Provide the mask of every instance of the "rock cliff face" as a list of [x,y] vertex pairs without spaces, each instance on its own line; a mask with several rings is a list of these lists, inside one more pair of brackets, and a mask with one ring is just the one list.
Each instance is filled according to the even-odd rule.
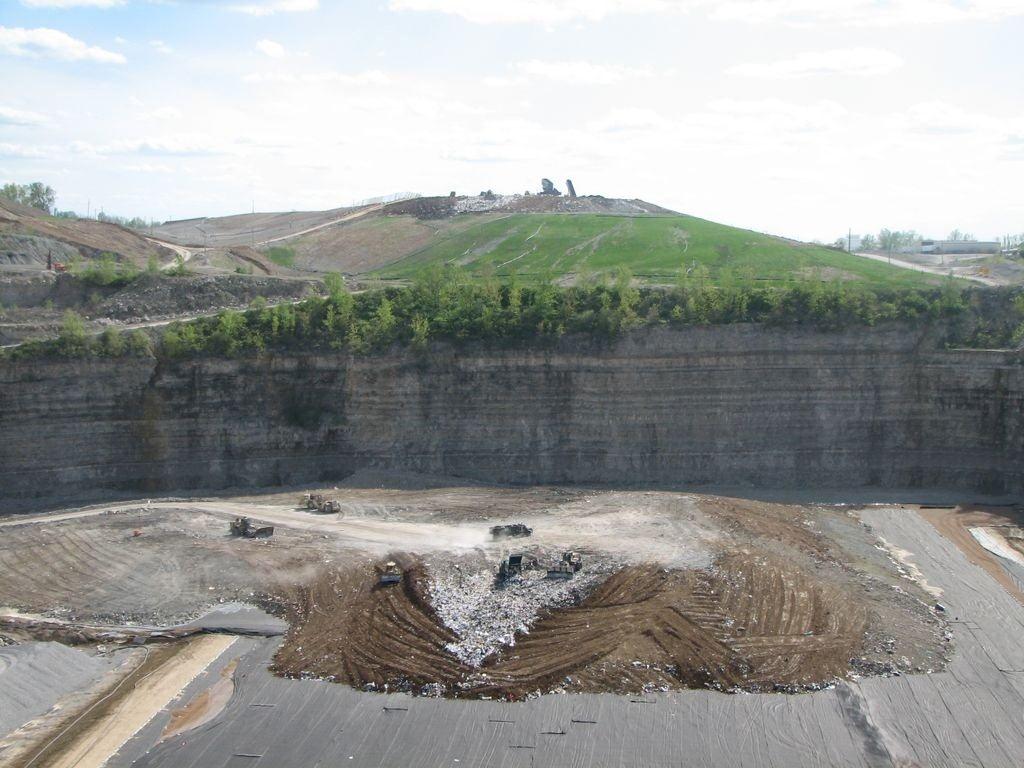
[[20,499],[81,494],[148,493],[337,480],[362,467],[391,468],[506,482],[717,484],[779,488],[864,486],[967,489],[991,493],[1024,493],[1024,357],[1020,353],[935,350],[920,333],[898,328],[864,329],[840,333],[735,326],[636,333],[609,346],[568,339],[552,350],[456,350],[439,346],[422,358],[405,352],[367,358],[327,355],[156,363],[152,360],[0,362],[0,505],[17,510]]

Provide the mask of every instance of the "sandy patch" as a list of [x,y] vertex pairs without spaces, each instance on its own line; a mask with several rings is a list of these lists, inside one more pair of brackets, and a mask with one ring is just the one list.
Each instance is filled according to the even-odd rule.
[[237,638],[220,635],[204,635],[191,640],[177,653],[138,683],[132,691],[125,696],[117,707],[78,737],[72,745],[50,764],[51,768],[100,768],[130,739],[183,691],[186,686],[234,643]]

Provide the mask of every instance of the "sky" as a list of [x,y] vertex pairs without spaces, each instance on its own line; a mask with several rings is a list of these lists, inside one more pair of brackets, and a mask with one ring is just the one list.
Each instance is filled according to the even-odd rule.
[[541,177],[573,180],[578,193],[637,198],[716,221],[807,240],[893,228],[941,238],[956,228],[984,239],[1024,232],[1024,0],[318,0],[0,0],[0,181],[43,181],[57,189],[59,208],[165,220],[250,211],[326,209],[386,194],[539,190]]

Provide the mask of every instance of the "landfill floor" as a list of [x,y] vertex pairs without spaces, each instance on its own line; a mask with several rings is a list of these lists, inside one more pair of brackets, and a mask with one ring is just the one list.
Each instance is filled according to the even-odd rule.
[[[110,756],[110,765],[627,765],[712,765],[1014,765],[1024,743],[1020,595],[1007,590],[1021,575],[1014,558],[1021,528],[1008,510],[947,510],[770,502],[681,492],[579,488],[496,488],[438,483],[381,488],[363,485],[322,489],[342,502],[342,515],[321,515],[298,508],[299,491],[217,499],[153,500],[0,520],[0,637],[32,649],[32,621],[48,622],[46,640],[63,639],[92,658],[97,649],[75,641],[78,627],[178,626],[214,607],[249,601],[289,623],[286,635],[206,622],[205,629],[254,634],[188,673],[167,672],[169,701],[151,721]],[[44,736],[61,730],[84,693],[57,689],[34,702],[34,725],[0,739],[0,764],[16,765]],[[226,524],[240,513],[277,527],[270,540],[231,539]],[[519,550],[537,565],[503,583],[496,576],[500,560]],[[570,579],[549,579],[547,572],[567,549],[580,553],[584,567]],[[523,521],[534,531],[526,538],[492,538],[490,526]],[[382,587],[377,577],[387,559],[400,563],[401,583]],[[960,736],[925,734],[940,708]],[[967,701],[981,714],[959,714]]]

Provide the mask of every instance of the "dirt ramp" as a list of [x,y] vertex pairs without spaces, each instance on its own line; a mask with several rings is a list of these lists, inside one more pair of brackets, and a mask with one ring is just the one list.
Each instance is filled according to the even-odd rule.
[[405,690],[441,681],[450,684],[463,678],[470,670],[444,649],[456,637],[442,625],[424,597],[425,574],[420,563],[409,559],[400,559],[404,571],[402,583],[386,586],[378,584],[377,569],[369,565],[323,576],[307,587],[301,588],[291,602],[292,619],[299,625],[289,636],[274,660],[274,671],[287,676],[319,676],[360,688]]
[[859,651],[867,621],[867,610],[854,598],[815,580],[784,563],[761,556],[737,555],[721,560],[714,571],[668,571],[653,566],[626,568],[613,575],[580,606],[550,614],[487,668],[503,689],[546,689],[559,684],[576,691],[631,693],[641,689],[693,687],[764,689],[811,686],[847,675],[849,659]]

